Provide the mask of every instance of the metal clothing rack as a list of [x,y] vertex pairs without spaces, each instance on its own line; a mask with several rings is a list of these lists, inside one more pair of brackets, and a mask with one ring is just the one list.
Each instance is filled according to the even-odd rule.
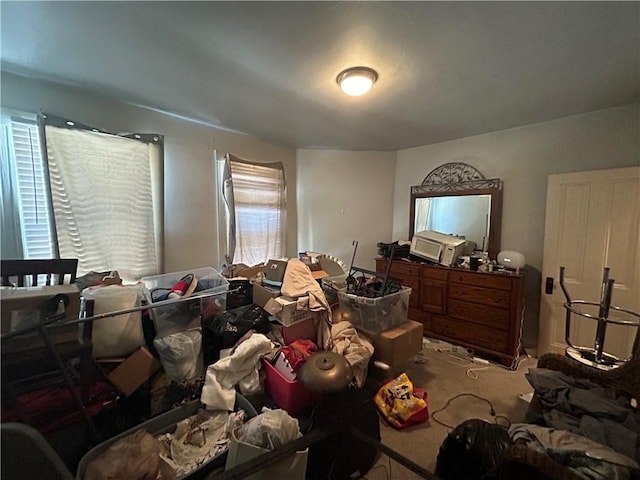
[[[640,336],[640,314],[626,309],[611,305],[612,296],[615,279],[609,278],[610,270],[607,266],[603,271],[600,302],[591,302],[580,300],[572,300],[564,284],[564,273],[565,267],[561,266],[559,272],[559,282],[566,300],[564,307],[566,311],[565,318],[565,341],[568,346],[566,350],[567,355],[584,364],[604,370],[613,369],[625,363],[635,356],[640,354],[639,348]],[[604,344],[608,324],[614,324],[628,327],[637,328],[631,358],[621,359],[604,351]],[[571,318],[572,314],[598,322],[593,347],[579,346],[574,345],[570,340],[571,324]],[[612,310],[624,317],[633,317],[629,320],[616,319],[609,316]],[[584,310],[590,307],[597,307],[597,315],[590,314]]]
[[[91,437],[94,442],[100,441],[98,432],[81,396],[75,387],[71,375],[50,335],[49,330],[61,326],[78,325],[85,324],[92,325],[93,321],[129,313],[157,308],[196,300],[200,300],[200,308],[202,312],[202,301],[206,298],[234,292],[239,289],[233,289],[222,292],[199,293],[175,299],[170,299],[145,305],[94,315],[91,310],[90,303],[81,297],[81,308],[79,318],[73,320],[65,321],[64,313],[47,317],[41,323],[0,335],[0,343],[5,343],[15,337],[36,332],[40,335],[47,351],[54,361],[57,369],[60,373],[64,383],[71,393],[75,404],[87,424]],[[3,377],[3,381],[14,404],[19,410],[16,393],[11,383]]]

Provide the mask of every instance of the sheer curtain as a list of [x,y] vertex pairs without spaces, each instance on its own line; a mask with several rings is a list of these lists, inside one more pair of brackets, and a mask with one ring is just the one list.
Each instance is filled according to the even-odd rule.
[[79,275],[92,271],[117,270],[122,278],[134,282],[144,276],[161,272],[162,244],[162,136],[154,135],[147,141],[137,134],[129,138],[100,131],[47,115],[43,119],[55,230],[60,258],[72,257],[79,259],[78,271]]
[[253,265],[272,259],[284,258],[286,250],[286,183],[283,162],[269,163],[251,162],[226,154],[223,172],[222,194],[226,208],[227,224],[227,263],[241,263]]

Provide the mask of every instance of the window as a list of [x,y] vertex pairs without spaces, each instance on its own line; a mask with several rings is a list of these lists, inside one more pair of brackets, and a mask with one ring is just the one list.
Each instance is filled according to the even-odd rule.
[[[15,225],[14,232],[2,231],[3,258],[78,258],[78,276],[93,271],[117,270],[125,281],[137,281],[143,276],[156,274],[161,271],[162,191],[162,137],[158,135],[115,135],[49,115],[42,117],[41,129],[33,122],[15,119],[2,127],[7,146],[2,153],[2,215],[3,227]],[[46,152],[40,150],[39,132],[45,131]],[[17,247],[10,252],[12,238]],[[5,239],[9,246],[4,248]]]
[[225,157],[223,192],[227,213],[228,245],[227,262],[253,265],[273,259],[284,258],[286,250],[286,182],[282,163],[258,163],[241,160],[231,155]]

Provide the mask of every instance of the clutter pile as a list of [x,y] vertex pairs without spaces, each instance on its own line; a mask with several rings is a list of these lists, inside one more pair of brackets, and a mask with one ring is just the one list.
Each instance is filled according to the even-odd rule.
[[[363,276],[364,269],[348,268],[338,258],[306,251],[297,258],[272,260],[257,266],[230,265],[221,272],[209,267],[145,277],[137,285],[122,285],[115,271],[104,277],[86,278],[79,296],[92,310],[75,312],[75,318],[95,316],[92,335],[93,357],[104,382],[109,382],[114,392],[107,403],[116,404],[123,399],[146,398],[148,409],[144,418],[157,419],[171,413],[172,428],[156,431],[143,423],[126,434],[113,435],[81,463],[87,479],[114,478],[129,470],[135,458],[146,478],[183,478],[201,466],[229,452],[227,468],[279,443],[267,434],[268,440],[251,444],[248,424],[266,429],[276,421],[282,434],[288,431],[292,436],[280,439],[284,443],[300,435],[298,419],[309,416],[325,395],[365,386],[372,359],[393,368],[404,363],[422,348],[422,325],[406,319],[410,289],[385,276],[382,280],[373,272]],[[426,420],[426,393],[415,387],[409,399],[418,407],[399,405],[406,398],[386,395],[378,407],[384,418],[401,426]],[[238,409],[238,399],[251,398],[262,395],[267,408],[262,414],[245,415],[247,404]],[[285,471],[296,470],[304,475],[306,452],[298,452],[289,459]],[[199,407],[178,419],[175,415],[181,406],[194,403]]]

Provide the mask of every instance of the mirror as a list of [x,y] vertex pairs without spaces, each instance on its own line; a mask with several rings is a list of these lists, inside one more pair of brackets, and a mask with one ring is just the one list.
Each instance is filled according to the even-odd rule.
[[474,168],[462,163],[447,163],[435,169],[427,175],[422,184],[411,188],[411,202],[409,238],[412,238],[414,232],[425,230],[432,230],[461,237],[476,244],[476,250],[486,251],[491,259],[495,259],[499,250],[500,235],[501,181],[497,179],[486,179]]

